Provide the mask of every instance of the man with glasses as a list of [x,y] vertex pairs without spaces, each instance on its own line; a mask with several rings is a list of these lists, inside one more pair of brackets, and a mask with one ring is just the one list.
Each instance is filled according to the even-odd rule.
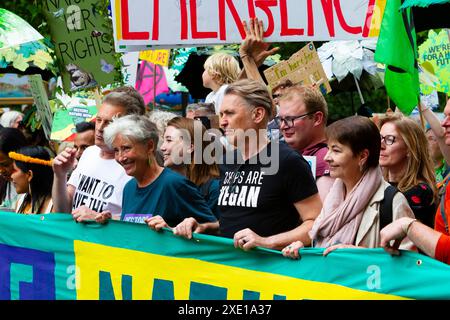
[[325,131],[328,113],[327,104],[322,94],[314,88],[309,86],[296,85],[287,89],[279,99],[279,114],[275,119],[279,125],[281,131],[287,144],[292,148],[304,156],[316,156],[316,181],[320,196],[323,202],[331,187],[334,181],[329,175],[329,165],[324,159],[328,149],[327,147]]
[[[277,116],[278,116],[279,110],[279,100],[280,98],[283,94],[289,87],[293,86],[293,84],[289,79],[282,82],[276,86],[272,89],[272,96],[276,111]],[[268,124],[268,135],[271,140],[275,140],[284,141],[284,137],[283,136],[280,132],[280,128],[279,123],[275,120],[277,119],[272,119]]]

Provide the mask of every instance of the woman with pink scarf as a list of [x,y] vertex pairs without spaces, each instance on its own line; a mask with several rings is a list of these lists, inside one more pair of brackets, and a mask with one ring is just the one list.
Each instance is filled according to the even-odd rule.
[[[313,246],[326,248],[324,255],[338,248],[361,247],[371,248],[380,247],[380,204],[384,197],[385,189],[390,185],[384,180],[379,164],[379,160],[381,140],[378,128],[370,119],[359,116],[353,116],[335,122],[327,128],[328,151],[324,159],[329,163],[331,177],[336,179],[329,193],[324,202],[322,210],[309,233]],[[415,217],[402,193],[396,192],[392,202],[392,215],[394,220],[404,217]],[[302,241],[297,241],[282,249],[283,255],[295,259],[299,258],[299,250],[303,245]],[[412,243],[406,238],[399,247],[403,249],[412,249]]]

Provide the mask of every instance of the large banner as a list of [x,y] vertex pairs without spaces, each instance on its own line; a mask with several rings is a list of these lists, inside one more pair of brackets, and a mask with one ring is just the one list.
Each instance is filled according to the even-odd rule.
[[170,231],[156,232],[149,229],[146,225],[112,221],[105,225],[93,223],[75,223],[69,214],[24,215],[0,212],[0,299],[166,299],[241,299],[248,300],[295,299],[450,299],[450,266],[414,252],[402,252],[401,256],[391,256],[382,249],[344,249],[330,253],[326,258],[322,254],[322,249],[301,249],[301,260],[292,260],[282,257],[280,252],[264,249],[255,249],[247,252],[233,247],[232,240],[198,234],[192,241],[172,235]]
[[344,0],[338,1],[286,0],[134,0],[112,0],[113,21],[116,51],[137,51],[156,46],[172,47],[177,46],[196,46],[212,44],[240,43],[245,36],[245,32],[242,24],[243,20],[249,21],[250,17],[257,17],[263,20],[265,28],[265,36],[268,42],[307,41],[353,40],[379,36],[378,35],[386,0]]

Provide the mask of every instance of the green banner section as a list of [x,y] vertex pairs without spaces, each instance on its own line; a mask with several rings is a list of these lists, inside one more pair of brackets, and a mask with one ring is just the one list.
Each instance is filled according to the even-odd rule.
[[114,221],[101,225],[94,223],[75,223],[69,214],[51,214],[31,216],[0,212],[0,299],[165,299],[221,299],[267,300],[278,299],[450,299],[450,267],[426,256],[411,252],[402,252],[401,256],[391,256],[381,249],[341,249],[324,257],[321,249],[307,248],[301,250],[302,259],[292,260],[283,257],[280,252],[258,248],[247,252],[233,247],[232,240],[206,235],[196,235],[192,241],[175,236],[169,231],[155,232],[144,225]]

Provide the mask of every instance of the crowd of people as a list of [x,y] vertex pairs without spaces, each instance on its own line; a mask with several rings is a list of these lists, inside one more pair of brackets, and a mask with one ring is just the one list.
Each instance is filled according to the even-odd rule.
[[[267,87],[256,69],[265,58],[276,51],[264,43],[262,23],[255,19],[244,25],[247,36],[239,49],[244,68],[240,69],[236,58],[226,54],[215,54],[206,61],[202,85],[213,90],[205,102],[188,106],[185,117],[154,111],[148,114],[142,96],[133,87],[119,87],[104,96],[94,123],[78,124],[74,147],[65,147],[53,158],[47,147],[29,145],[20,129],[21,115],[2,118],[0,132],[1,208],[23,214],[60,213],[71,214],[76,222],[93,220],[104,224],[110,219],[146,224],[152,229],[170,228],[174,234],[190,239],[194,233],[205,233],[233,239],[235,246],[247,250],[257,246],[278,250],[286,257],[298,259],[302,246],[325,248],[324,255],[341,248],[370,248],[383,247],[391,253],[398,254],[398,249],[418,251],[450,264],[450,234],[448,228],[450,213],[450,195],[446,170],[450,159],[450,101],[445,107],[442,127],[430,109],[421,106],[429,124],[428,133],[415,121],[400,114],[388,114],[377,123],[364,116],[352,116],[327,125],[328,111],[326,100],[317,88],[287,81],[272,89]],[[314,172],[303,156],[315,156],[316,166]]]

